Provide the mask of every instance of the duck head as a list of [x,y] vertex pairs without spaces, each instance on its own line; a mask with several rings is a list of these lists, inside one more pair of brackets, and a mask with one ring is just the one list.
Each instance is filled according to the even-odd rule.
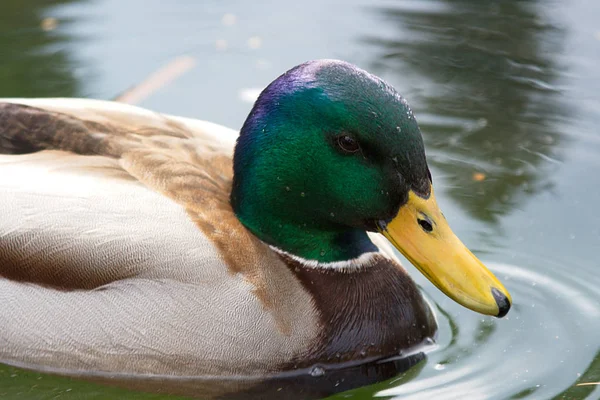
[[395,89],[379,78],[346,62],[331,60],[318,60],[302,64],[281,75],[262,92],[241,129],[234,156],[234,177],[231,198],[232,207],[240,221],[261,240],[295,256],[323,263],[351,260],[376,249],[367,236],[366,231],[380,232],[437,287],[460,304],[480,313],[502,317],[508,312],[511,302],[510,296],[502,284],[462,243],[452,232],[436,202],[419,126],[407,102]]

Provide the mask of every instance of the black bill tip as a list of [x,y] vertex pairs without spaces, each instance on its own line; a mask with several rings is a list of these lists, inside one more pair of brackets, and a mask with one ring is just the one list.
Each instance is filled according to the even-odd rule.
[[491,291],[494,298],[497,304],[499,312],[498,311],[497,317],[500,318],[504,317],[509,311],[511,307],[511,305],[509,299],[501,292],[497,289],[492,287]]

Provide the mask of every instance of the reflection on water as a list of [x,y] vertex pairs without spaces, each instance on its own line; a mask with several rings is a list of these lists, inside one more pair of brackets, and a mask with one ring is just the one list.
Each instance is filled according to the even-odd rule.
[[[596,100],[575,106],[574,101],[584,90],[570,82],[571,58],[565,55],[566,28],[550,20],[544,10],[546,3],[534,1],[510,2],[480,2],[442,0],[433,2],[403,2],[398,5],[370,8],[376,17],[395,29],[396,35],[371,34],[362,40],[378,52],[371,64],[374,70],[405,89],[423,130],[430,162],[441,179],[444,193],[453,198],[470,216],[504,234],[486,243],[486,238],[479,237],[479,248],[491,259],[511,259],[521,266],[491,264],[492,269],[506,282],[515,302],[507,320],[497,321],[485,318],[474,323],[453,305],[444,305],[440,327],[440,350],[429,355],[427,365],[416,380],[378,393],[405,399],[497,399],[544,398],[567,399],[599,398],[600,355],[598,351],[600,324],[600,281],[595,271],[596,250],[600,241],[586,238],[594,236],[594,220],[569,234],[570,244],[558,239],[557,232],[574,228],[566,218],[553,218],[576,208],[582,215],[595,209],[594,200],[584,201],[590,193],[578,185],[567,185],[557,177],[567,175],[576,176],[581,185],[593,185],[595,194],[599,183],[596,175],[583,173],[586,164],[570,149],[574,144],[581,109],[589,110]],[[533,223],[535,204],[542,198],[546,211],[547,224]],[[600,121],[600,114],[596,111],[583,125]],[[565,161],[570,158],[570,169],[578,172],[563,173]],[[586,140],[598,139],[597,130],[588,133]],[[579,240],[592,246],[578,245]],[[576,207],[569,199],[575,197]]]
[[[262,87],[286,68],[310,58],[344,58],[385,77],[409,99],[423,130],[440,203],[458,204],[467,213],[453,225],[484,258],[513,294],[514,307],[504,320],[477,316],[446,299],[412,268],[408,267],[436,310],[440,327],[437,348],[407,372],[392,364],[339,379],[328,373],[318,383],[313,377],[255,388],[302,397],[322,396],[385,379],[379,383],[332,396],[336,399],[400,398],[405,399],[563,399],[600,398],[600,385],[575,386],[600,381],[600,278],[597,273],[600,236],[598,159],[600,155],[600,86],[597,69],[600,59],[600,28],[594,16],[600,12],[599,2],[572,1],[560,11],[554,10],[560,2],[439,0],[425,1],[349,0],[342,3],[307,0],[291,12],[286,2],[272,2],[263,10],[248,2],[186,2],[182,7],[157,0],[132,0],[126,9],[119,0],[3,0],[0,15],[0,96],[76,96],[88,93],[108,99],[175,56],[189,54],[199,62],[182,80],[156,94],[147,105],[154,109],[210,119],[235,127],[242,122],[249,105],[236,99],[240,89]],[[39,398],[164,398],[0,366],[0,397]],[[53,5],[62,7],[57,27],[41,21],[52,14]],[[86,71],[101,71],[93,81],[79,75],[79,67]],[[248,49],[248,39],[261,37],[261,49]],[[221,24],[224,14],[236,15],[234,26]],[[173,392],[188,390],[198,394],[201,389],[180,384]],[[227,40],[228,49],[217,49],[212,45]],[[312,24],[315,13],[321,16],[318,24]],[[115,39],[128,39],[114,46]]]
[[[74,64],[68,54],[63,47],[68,38],[55,31],[59,21],[52,19],[44,19],[46,10],[54,6],[76,2],[76,0],[52,0],[44,1],[2,0],[0,16],[0,47],[2,55],[0,61],[0,97],[52,97],[59,96],[72,97],[80,94],[78,81],[74,71]],[[70,21],[60,21],[66,23]]]
[[[535,267],[526,269],[510,265],[491,264],[492,268],[510,283],[514,298],[525,299],[511,311],[510,323],[502,323],[486,317],[475,324],[463,323],[463,327],[458,332],[447,315],[442,319],[440,336],[452,335],[454,339],[440,344],[440,350],[429,354],[428,364],[432,364],[433,368],[425,368],[417,380],[382,391],[383,395],[397,396],[402,399],[490,399],[525,398],[544,399],[554,397],[562,385],[570,388],[555,398],[580,399],[579,395],[598,390],[595,386],[575,386],[574,382],[598,382],[599,360],[589,351],[597,346],[597,333],[600,328],[600,305],[597,298],[598,277],[588,275],[589,283],[571,277],[562,264],[556,264],[547,261],[543,268],[537,271]],[[580,373],[577,365],[590,365]]]
[[397,26],[398,36],[387,38],[371,36],[365,41],[379,49],[378,57],[372,62],[375,70],[400,82],[410,79],[416,89],[408,95],[424,132],[430,163],[443,171],[449,184],[448,193],[477,218],[490,222],[517,206],[527,194],[552,188],[551,173],[562,158],[561,149],[567,140],[553,127],[566,111],[557,82],[556,64],[551,55],[561,50],[561,30],[541,19],[537,8],[542,6],[533,1],[511,2],[479,2],[458,0],[422,3],[422,8],[384,7],[376,10],[380,19]]
[[578,375],[575,385],[570,387],[553,398],[554,400],[573,399],[591,399],[595,391],[597,395],[598,384],[600,386],[600,351],[594,356],[594,360],[590,365],[582,374]]
[[[366,364],[338,368],[318,367],[306,370],[298,370],[271,377],[239,377],[227,379],[216,377],[130,376],[128,375],[92,373],[80,376],[85,381],[68,378],[47,376],[33,372],[11,367],[0,368],[0,397],[5,398],[17,397],[34,382],[34,386],[28,389],[29,398],[45,397],[50,393],[65,399],[94,398],[115,398],[132,397],[149,399],[178,396],[206,399],[246,400],[257,399],[267,400],[272,399],[302,400],[319,399],[359,387],[365,387],[392,378],[394,383],[408,382],[417,376],[424,363],[425,353],[430,346],[424,346],[405,356],[374,361]],[[94,385],[88,382],[100,383],[107,386],[99,386],[97,394],[93,392]],[[370,392],[377,389],[377,384],[368,388]],[[137,393],[133,391],[148,392],[153,394]]]

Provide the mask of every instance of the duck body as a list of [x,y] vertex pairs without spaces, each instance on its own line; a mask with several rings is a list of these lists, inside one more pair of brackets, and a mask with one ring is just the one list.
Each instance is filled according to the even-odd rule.
[[319,364],[330,365],[366,361],[397,354],[435,335],[436,321],[417,288],[379,235],[370,235],[373,245],[356,257],[340,261],[309,260],[280,249],[259,238],[237,218],[230,201],[233,178],[232,158],[237,132],[211,123],[165,115],[118,103],[79,99],[0,99],[0,362],[73,376],[103,374],[190,376],[263,376]]

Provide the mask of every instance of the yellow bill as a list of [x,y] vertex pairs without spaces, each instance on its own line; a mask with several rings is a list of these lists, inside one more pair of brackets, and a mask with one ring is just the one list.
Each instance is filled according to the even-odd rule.
[[512,301],[509,293],[502,284],[465,246],[451,230],[439,209],[432,189],[428,199],[420,197],[413,192],[409,192],[408,202],[401,207],[396,217],[388,224],[379,228],[381,233],[417,268],[435,285],[443,292],[458,303],[472,310],[483,314],[503,317],[509,311]]

